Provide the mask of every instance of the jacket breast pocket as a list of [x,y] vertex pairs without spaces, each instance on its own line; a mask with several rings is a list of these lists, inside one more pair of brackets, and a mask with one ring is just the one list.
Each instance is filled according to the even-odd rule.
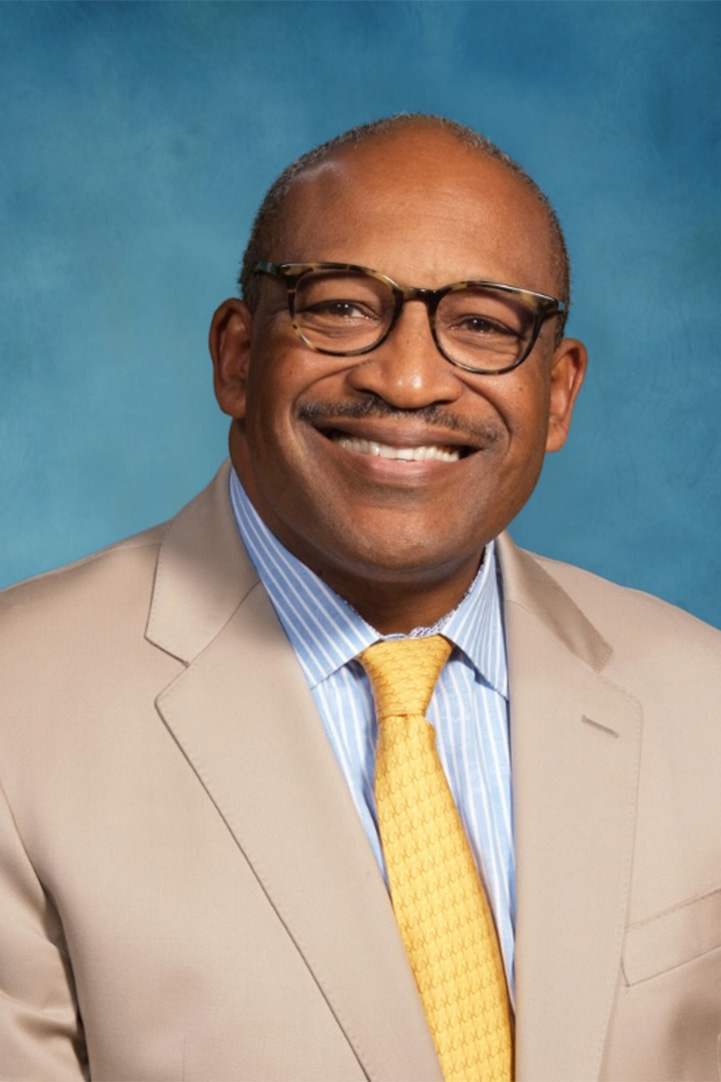
[[721,1025],[721,887],[627,927],[619,987],[605,1050],[601,1079],[632,1082],[718,1082],[721,1077],[719,1061]]
[[626,984],[632,986],[683,965],[721,947],[721,886],[710,893],[697,897],[645,920],[629,926],[626,933],[623,960],[623,973]]

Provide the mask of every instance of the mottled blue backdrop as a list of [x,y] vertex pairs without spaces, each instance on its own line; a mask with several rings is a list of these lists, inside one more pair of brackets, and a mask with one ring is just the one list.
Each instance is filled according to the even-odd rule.
[[225,453],[226,424],[213,402],[205,338],[215,304],[231,292],[252,213],[270,181],[289,159],[348,125],[406,109],[439,112],[480,129],[520,160],[548,191],[566,228],[575,265],[575,305],[569,330],[587,341],[593,363],[568,448],[549,459],[541,485],[513,531],[520,543],[661,595],[721,626],[721,493],[719,319],[721,244],[719,197],[721,6],[716,3],[266,2],[254,3],[0,3],[0,216],[3,289],[0,299],[1,584],[50,568],[170,515],[207,480]]

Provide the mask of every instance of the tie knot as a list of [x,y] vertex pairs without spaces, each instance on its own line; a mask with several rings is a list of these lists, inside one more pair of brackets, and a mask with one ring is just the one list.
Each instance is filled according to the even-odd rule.
[[360,654],[359,658],[371,681],[379,721],[392,716],[407,715],[425,715],[436,682],[442,668],[451,653],[451,643],[440,635],[426,637],[384,641],[373,644]]

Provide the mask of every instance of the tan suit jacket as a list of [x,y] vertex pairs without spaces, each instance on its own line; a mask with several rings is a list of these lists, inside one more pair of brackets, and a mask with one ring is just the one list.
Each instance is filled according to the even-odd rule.
[[[441,1080],[439,1067],[383,883],[292,650],[238,538],[227,500],[227,465],[213,484],[169,523],[3,595],[0,640],[3,706],[0,724],[0,1074],[4,1079],[207,1080]],[[717,1079],[721,1022],[721,636],[689,616],[645,595],[615,587],[577,569],[533,557],[500,539],[509,663],[518,894],[516,1072],[518,1080]]]

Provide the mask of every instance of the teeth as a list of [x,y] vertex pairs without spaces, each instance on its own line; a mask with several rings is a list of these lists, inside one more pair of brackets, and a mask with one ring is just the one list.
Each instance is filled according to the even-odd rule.
[[400,461],[412,461],[437,460],[448,462],[456,462],[462,457],[459,449],[440,445],[429,445],[409,447],[398,447],[345,435],[339,435],[333,438],[337,444],[346,450],[356,454],[373,456]]

